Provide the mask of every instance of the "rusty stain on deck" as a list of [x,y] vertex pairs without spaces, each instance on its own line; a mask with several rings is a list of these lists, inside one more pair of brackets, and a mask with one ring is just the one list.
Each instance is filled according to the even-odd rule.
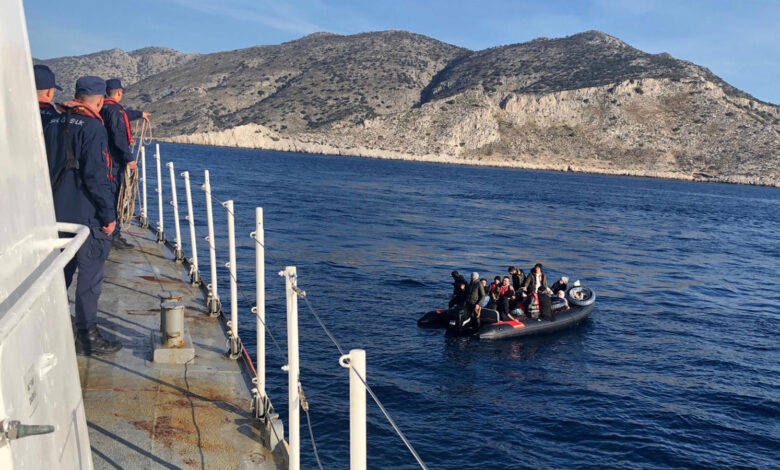
[[[263,429],[256,427],[249,411],[251,385],[249,372],[243,364],[229,359],[224,355],[226,337],[221,319],[209,317],[203,307],[205,300],[201,290],[191,285],[181,265],[173,263],[170,251],[155,241],[151,234],[127,236],[136,247],[130,250],[112,250],[105,269],[106,277],[100,302],[98,320],[104,335],[116,337],[125,347],[111,357],[79,357],[78,362],[95,468],[254,468],[278,470],[284,467],[286,456],[272,453],[267,447],[267,437]],[[176,283],[175,290],[183,294],[186,307],[185,324],[195,344],[196,354],[192,362],[183,366],[160,366],[152,363],[152,331],[159,329],[159,292]]]

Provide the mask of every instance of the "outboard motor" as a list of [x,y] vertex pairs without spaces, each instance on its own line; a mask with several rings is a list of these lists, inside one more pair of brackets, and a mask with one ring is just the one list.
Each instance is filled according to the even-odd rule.
[[473,331],[474,326],[472,325],[473,321],[470,314],[467,309],[461,306],[456,306],[449,309],[447,313],[447,325],[446,336],[461,336],[469,334]]

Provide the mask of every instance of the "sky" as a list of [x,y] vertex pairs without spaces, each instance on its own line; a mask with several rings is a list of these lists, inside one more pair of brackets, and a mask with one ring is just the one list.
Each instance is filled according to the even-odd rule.
[[410,31],[473,50],[528,41],[538,37],[562,37],[589,30],[603,31],[649,53],[668,52],[674,56],[706,67],[734,86],[764,101],[780,104],[780,0],[472,0],[139,0],[120,2],[85,0],[66,2],[55,0],[24,0],[33,57],[41,58],[79,55],[116,47],[128,51],[149,46],[164,46],[187,52],[207,53],[289,41],[317,31],[346,34],[393,29]]

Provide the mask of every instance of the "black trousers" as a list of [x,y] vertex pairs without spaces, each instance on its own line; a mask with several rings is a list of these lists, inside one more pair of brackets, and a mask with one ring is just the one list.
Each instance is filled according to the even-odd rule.
[[551,300],[550,296],[546,293],[538,294],[540,306],[540,315],[542,319],[551,321],[555,321],[554,315],[553,315],[551,307]]

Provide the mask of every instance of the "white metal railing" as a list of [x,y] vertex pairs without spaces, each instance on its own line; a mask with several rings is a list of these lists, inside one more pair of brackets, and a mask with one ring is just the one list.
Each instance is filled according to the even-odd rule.
[[279,274],[285,278],[286,294],[288,347],[286,368],[288,375],[288,419],[289,423],[288,442],[290,447],[289,454],[289,470],[300,470],[300,398],[298,331],[298,314],[297,301],[298,295],[296,291],[297,287],[297,274],[295,266],[287,266],[284,271]]
[[147,194],[147,179],[146,162],[145,147],[142,143],[140,144],[141,178],[141,207],[142,213],[140,219],[140,224],[142,228],[148,228],[149,224],[148,217]]
[[209,170],[204,170],[204,182],[202,188],[206,196],[207,225],[208,233],[206,240],[209,244],[210,270],[210,284],[207,285],[209,293],[208,306],[209,314],[213,316],[218,315],[221,310],[220,300],[218,294],[217,269],[215,247],[215,240],[213,220],[212,198]]
[[185,191],[187,207],[187,215],[185,218],[189,224],[191,252],[190,265],[190,276],[192,284],[195,285],[200,283],[200,277],[198,265],[197,242],[194,219],[191,192],[189,172],[185,171],[180,175],[183,177],[185,184]]
[[156,150],[155,154],[157,175],[157,188],[156,190],[158,194],[158,213],[157,236],[158,243],[164,243],[165,241],[163,215],[163,200],[162,185],[161,162],[161,158],[159,144],[156,144]]
[[57,222],[55,227],[58,232],[75,234],[72,238],[58,238],[42,243],[40,248],[53,250],[41,263],[42,270],[36,267],[36,271],[40,271],[32,282],[21,285],[7,296],[0,304],[0,317],[4,319],[0,324],[0,338],[4,338],[12,331],[42,294],[48,291],[53,280],[57,277],[61,277],[66,264],[72,259],[89,235],[90,231],[88,227],[78,224]]
[[[267,327],[265,313],[265,243],[262,207],[255,209],[255,231],[249,234],[256,244],[255,268],[256,272],[256,303],[251,310],[256,319],[257,353],[252,405],[255,417],[269,423],[271,406],[266,394],[265,371],[266,353],[265,334],[269,335],[279,352],[287,360],[283,369],[288,373],[289,453],[289,469],[296,470],[300,469],[300,409],[305,411],[311,439],[318,466],[322,468],[317,452],[308,411],[308,403],[304,397],[300,376],[298,342],[298,298],[303,299],[310,312],[340,353],[339,364],[349,370],[350,392],[350,470],[365,470],[367,464],[366,439],[366,393],[369,394],[422,468],[428,469],[366,381],[365,350],[353,349],[347,355],[314,310],[304,291],[298,287],[296,266],[288,266],[278,274],[285,278],[288,348],[286,356]],[[228,356],[235,359],[246,353],[239,336],[237,265],[236,256],[234,200],[220,201],[212,195],[209,171],[205,170],[202,188],[206,197],[207,235],[204,239],[209,242],[210,282],[206,287],[208,295],[207,306],[210,315],[222,315],[218,291],[216,253],[212,203],[215,199],[225,208],[227,217],[228,247],[229,262],[225,264],[229,274],[230,296],[230,316],[228,320]],[[189,171],[180,174],[184,180],[187,200],[187,219],[189,223],[192,254],[190,259],[191,279],[193,283],[199,280],[195,222],[192,207]],[[178,261],[183,259],[174,168],[173,162],[167,162],[170,171],[173,213],[176,232],[174,258]],[[156,149],[158,205],[158,242],[165,243],[163,226],[161,158],[158,143]],[[141,147],[141,163],[144,170],[144,189],[143,218],[146,214],[144,149]],[[247,303],[249,298],[241,291]],[[251,368],[251,358],[247,357]]]
[[256,306],[251,310],[257,316],[256,325],[256,341],[257,357],[256,361],[257,381],[256,385],[258,394],[261,398],[266,396],[265,389],[265,261],[264,244],[263,211],[262,207],[256,207],[256,230],[249,235],[256,241],[255,245],[256,257]]
[[178,208],[178,203],[176,187],[175,171],[173,162],[169,162],[165,165],[169,168],[170,173],[171,193],[173,199],[169,202],[173,208],[175,232],[174,256],[175,262],[182,262],[183,258],[179,215]]
[[225,265],[229,269],[230,277],[229,281],[230,287],[230,304],[231,306],[229,326],[230,330],[229,345],[229,354],[231,358],[235,359],[241,356],[241,345],[238,331],[239,325],[238,321],[237,292],[237,280],[236,273],[237,265],[236,260],[235,237],[234,204],[231,199],[222,204],[227,209],[227,220],[229,255],[229,262]]

